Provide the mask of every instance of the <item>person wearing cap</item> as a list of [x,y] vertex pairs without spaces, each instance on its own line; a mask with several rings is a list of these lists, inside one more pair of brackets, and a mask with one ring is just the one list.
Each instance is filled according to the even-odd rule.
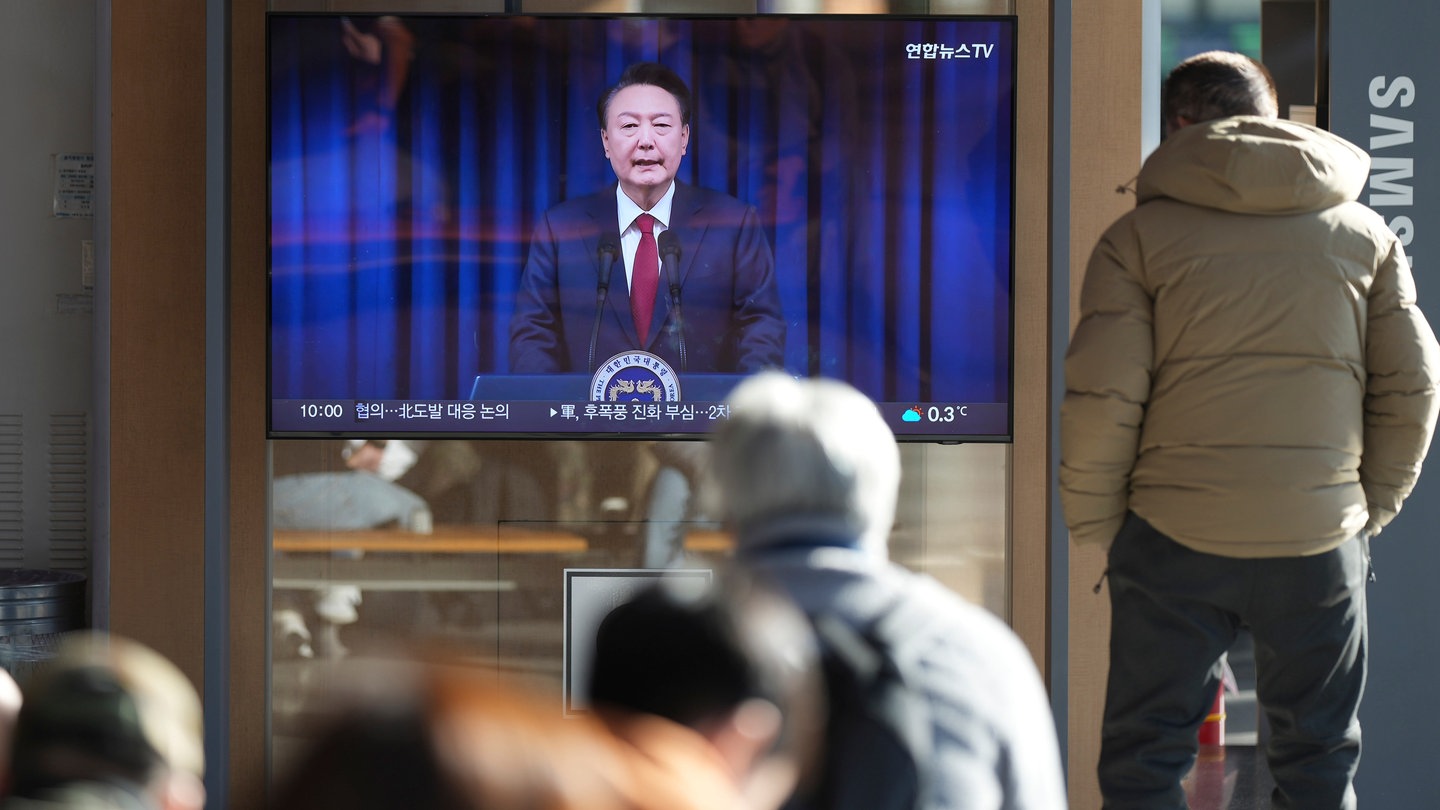
[[4,810],[40,810],[57,807],[132,810],[198,810],[204,806],[202,712],[198,694],[187,678],[166,658],[135,641],[100,633],[81,633],[68,636],[53,659],[22,683],[24,701],[18,715],[12,747],[9,793],[0,807]]
[[964,600],[933,579],[888,561],[888,539],[895,515],[901,470],[898,445],[873,402],[847,383],[826,379],[795,379],[780,372],[765,372],[743,381],[727,400],[730,416],[712,435],[711,472],[720,502],[716,512],[736,538],[736,562],[780,586],[818,625],[842,621],[858,637],[886,627],[884,654],[927,711],[929,755],[918,761],[923,789],[920,808],[987,807],[1055,810],[1067,806],[1056,732],[1046,693],[1033,660],[1014,632],[993,614]]

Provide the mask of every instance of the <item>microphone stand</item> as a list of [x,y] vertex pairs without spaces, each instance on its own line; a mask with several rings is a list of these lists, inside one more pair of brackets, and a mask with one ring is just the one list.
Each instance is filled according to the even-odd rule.
[[668,286],[670,303],[674,318],[677,337],[680,371],[687,371],[687,355],[681,303],[680,286],[678,282],[678,266],[681,252],[679,241],[672,231],[667,229],[658,238],[658,247]]
[[611,272],[616,258],[619,254],[618,242],[612,237],[606,236],[601,242],[598,248],[599,267],[597,271],[597,300],[589,346],[587,365],[587,372],[593,373],[595,369],[595,354],[604,306],[607,298]]

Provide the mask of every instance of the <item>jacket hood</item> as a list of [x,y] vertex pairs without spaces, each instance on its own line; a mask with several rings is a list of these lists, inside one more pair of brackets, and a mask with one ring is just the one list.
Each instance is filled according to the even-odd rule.
[[1357,199],[1369,176],[1370,159],[1362,149],[1342,138],[1312,126],[1290,121],[1249,116],[1238,116],[1188,126],[1172,134],[1146,160],[1137,179],[1137,196],[1140,204],[1160,196],[1203,207],[1240,213],[1291,214],[1315,211]]

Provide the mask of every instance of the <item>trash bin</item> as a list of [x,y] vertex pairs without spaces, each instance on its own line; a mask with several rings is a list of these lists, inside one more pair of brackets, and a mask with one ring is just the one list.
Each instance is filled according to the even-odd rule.
[[0,569],[0,666],[19,679],[40,663],[55,656],[63,633],[83,628],[86,592],[86,577],[76,572],[24,568],[18,569]]

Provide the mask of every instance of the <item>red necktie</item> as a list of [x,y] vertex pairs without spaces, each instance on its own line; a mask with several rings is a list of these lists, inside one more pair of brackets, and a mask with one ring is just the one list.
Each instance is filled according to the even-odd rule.
[[659,275],[657,246],[653,231],[654,217],[646,213],[637,217],[636,222],[641,230],[641,238],[633,263],[630,296],[631,310],[640,344],[640,348],[644,348],[650,328]]

